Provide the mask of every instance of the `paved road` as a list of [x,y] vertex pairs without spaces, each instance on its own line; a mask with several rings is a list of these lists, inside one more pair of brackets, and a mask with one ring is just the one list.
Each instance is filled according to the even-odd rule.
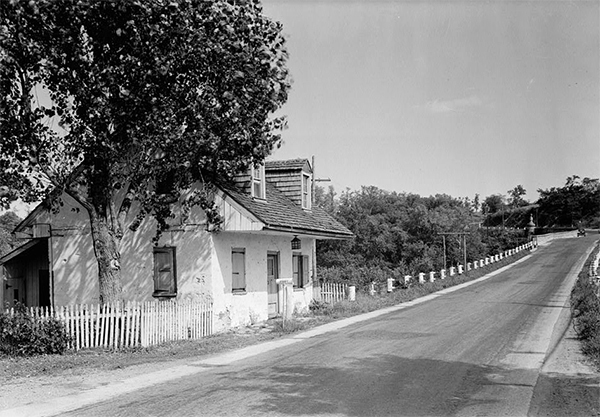
[[385,415],[408,416],[479,416],[488,415],[527,416],[542,363],[562,331],[555,327],[575,277],[569,274],[597,237],[561,240],[540,248],[524,261],[487,280],[416,305],[332,332],[309,338],[297,339],[283,347],[235,361],[197,363],[198,372],[186,370],[188,375],[73,411],[71,416],[167,416],[198,415],[219,416],[281,415],[368,416]]

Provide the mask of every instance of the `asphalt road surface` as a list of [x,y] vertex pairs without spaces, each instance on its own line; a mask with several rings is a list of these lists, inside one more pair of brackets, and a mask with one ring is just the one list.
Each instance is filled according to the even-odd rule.
[[[71,416],[264,416],[383,416],[524,416],[529,414],[541,366],[564,330],[554,327],[566,310],[565,303],[584,256],[598,236],[584,238],[560,240],[534,251],[530,257],[487,280],[404,309],[314,337],[299,337],[281,347],[221,363],[197,362],[197,369],[180,378],[141,389],[72,411]],[[538,401],[544,401],[543,394],[538,392]]]

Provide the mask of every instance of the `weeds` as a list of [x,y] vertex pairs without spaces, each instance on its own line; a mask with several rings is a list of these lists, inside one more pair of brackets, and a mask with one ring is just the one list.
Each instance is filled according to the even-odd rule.
[[599,244],[592,253],[586,262],[571,293],[571,306],[574,323],[574,327],[582,344],[582,350],[596,365],[600,370],[600,298],[596,295],[597,287],[591,281],[588,273],[590,264],[600,249]]

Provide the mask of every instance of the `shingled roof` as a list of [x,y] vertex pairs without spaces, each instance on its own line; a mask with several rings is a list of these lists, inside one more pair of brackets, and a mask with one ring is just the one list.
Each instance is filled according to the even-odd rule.
[[300,158],[296,159],[289,160],[267,161],[265,163],[265,170],[295,170],[302,169],[308,161],[307,159]]
[[353,233],[323,210],[315,205],[311,210],[304,210],[279,191],[273,184],[266,183],[266,200],[257,200],[233,186],[218,185],[222,190],[235,201],[251,213],[265,225],[265,230],[283,231],[293,233],[314,235],[333,238],[353,238]]

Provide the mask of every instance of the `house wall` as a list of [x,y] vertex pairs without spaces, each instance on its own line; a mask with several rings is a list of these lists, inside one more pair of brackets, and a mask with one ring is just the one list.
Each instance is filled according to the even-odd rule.
[[[43,213],[37,222],[52,223],[51,255],[54,274],[55,306],[99,302],[98,270],[87,213],[71,197],[65,196],[63,205],[57,213]],[[181,214],[173,221],[171,230],[162,234],[158,246],[176,246],[176,253],[178,298],[210,298],[209,286],[210,262],[210,240],[205,229],[205,217],[200,208],[194,208],[185,217],[185,225],[177,224],[182,222]],[[148,217],[142,224],[138,230],[134,232],[126,228],[121,244],[121,273],[123,285],[123,299],[133,301],[151,301],[154,289],[153,272],[153,244],[152,239],[156,233],[156,222]],[[133,221],[137,208],[134,203],[124,224],[128,225]]]
[[[291,234],[277,234],[254,230],[257,224],[240,221],[237,217],[245,217],[243,213],[232,210],[226,221],[228,227],[235,231],[206,232],[205,214],[198,208],[194,208],[188,213],[179,215],[172,221],[170,230],[163,233],[157,245],[176,247],[177,298],[212,300],[216,318],[215,329],[221,329],[266,320],[268,316],[267,272],[267,252],[279,252],[279,278],[292,278],[292,265]],[[99,302],[98,271],[87,213],[73,200],[65,195],[63,205],[54,213],[49,212],[41,213],[35,222],[51,224],[50,253],[49,259],[54,273],[54,300],[56,306]],[[135,233],[126,227],[121,244],[121,271],[123,286],[123,299],[133,301],[153,301],[154,283],[153,238],[156,232],[155,221],[147,217]],[[232,248],[245,248],[246,291],[242,294],[233,294],[231,288]],[[297,312],[305,311],[312,297],[312,286],[309,279],[304,288],[293,290],[293,302]],[[314,239],[300,236],[302,243],[301,255],[312,257]],[[130,224],[138,210],[133,204],[126,225]],[[313,263],[309,258],[309,278],[313,275],[312,267]]]
[[[223,299],[214,299],[214,306],[216,313],[216,329],[239,326],[267,320],[268,316],[267,271],[267,253],[279,252],[279,278],[292,278],[292,252],[290,243],[292,236],[288,235],[273,235],[253,233],[238,233],[222,232],[212,236],[214,261],[212,266],[213,290],[215,294],[224,294]],[[232,293],[232,282],[231,253],[233,248],[244,248],[245,252],[246,291],[242,293]],[[299,312],[305,311],[312,298],[312,286],[310,282],[304,288],[294,290],[294,301],[295,309]],[[302,251],[296,251],[308,256],[312,256],[311,250],[313,239],[302,239]],[[280,305],[282,295],[280,290]],[[308,276],[312,276],[311,269]]]

